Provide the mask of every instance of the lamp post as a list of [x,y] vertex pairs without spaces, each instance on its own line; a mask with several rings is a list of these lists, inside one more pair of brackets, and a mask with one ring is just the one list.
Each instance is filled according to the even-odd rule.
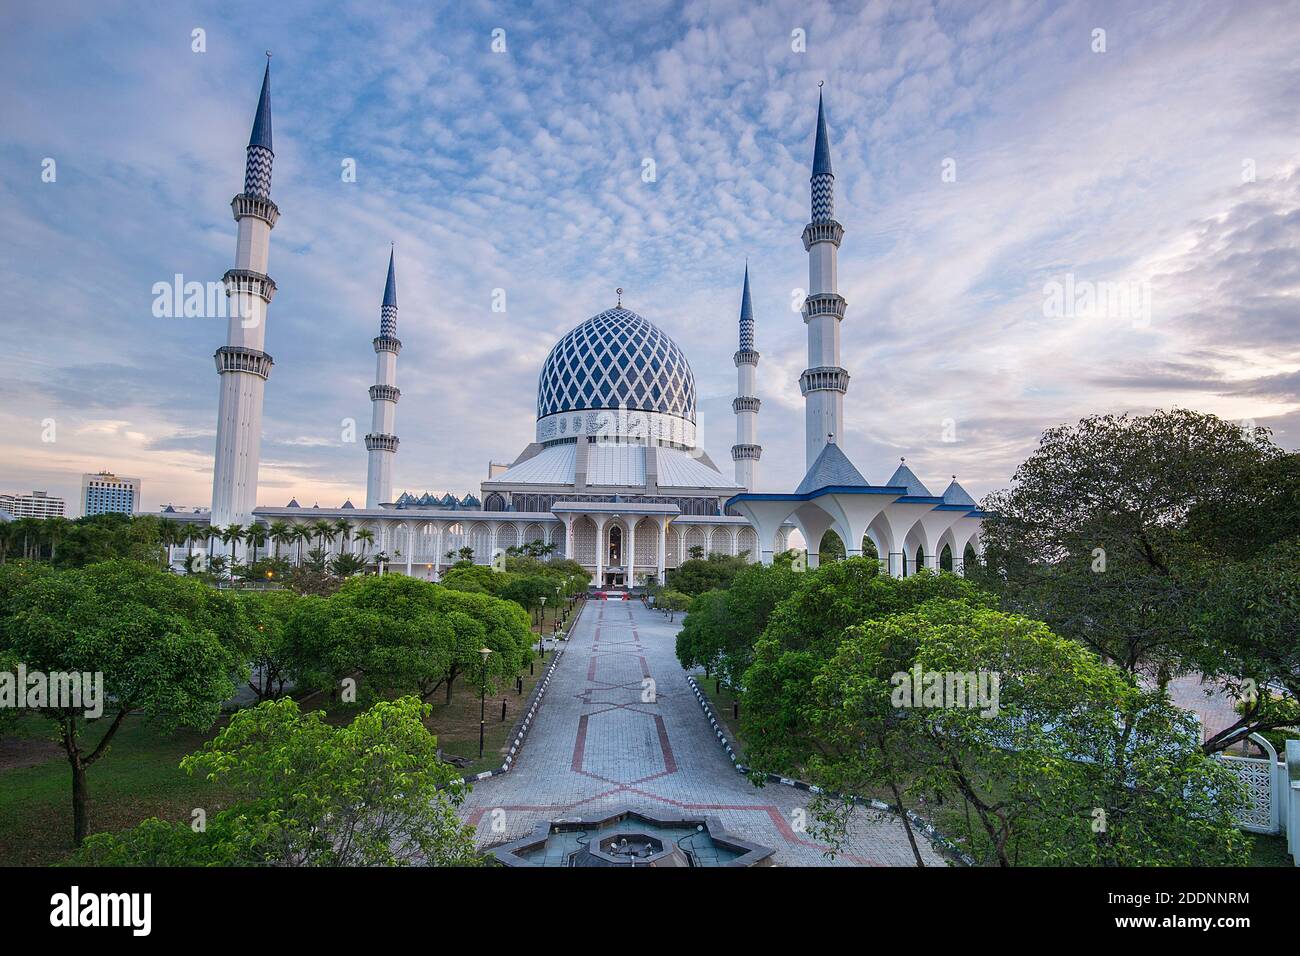
[[553,632],[554,634],[558,634],[560,623],[559,617],[560,605],[561,585],[557,583],[555,590],[556,595],[555,604],[555,618]]
[[488,657],[492,652],[490,648],[482,647],[479,652],[482,660],[481,704],[480,723],[479,758],[482,759],[484,748],[485,722],[485,700],[487,676],[487,665]]

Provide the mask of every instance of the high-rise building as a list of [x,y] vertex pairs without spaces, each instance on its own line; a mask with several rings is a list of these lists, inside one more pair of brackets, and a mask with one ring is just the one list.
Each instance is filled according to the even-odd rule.
[[83,474],[81,498],[83,516],[88,516],[106,513],[136,514],[140,509],[141,497],[141,482],[140,478],[121,477],[108,472]]
[[65,510],[64,498],[49,495],[46,491],[34,491],[30,495],[22,494],[0,494],[0,508],[15,518],[28,517],[43,518],[64,516]]

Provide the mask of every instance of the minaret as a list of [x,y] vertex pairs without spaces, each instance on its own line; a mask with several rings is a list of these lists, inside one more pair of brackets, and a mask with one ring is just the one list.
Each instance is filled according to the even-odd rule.
[[756,490],[758,463],[763,449],[757,442],[757,416],[761,402],[755,395],[756,368],[760,355],[754,348],[754,322],[749,283],[748,267],[746,263],[739,321],[739,349],[733,357],[737,370],[737,397],[732,401],[736,420],[736,442],[731,451],[735,466],[735,483],[749,491]]
[[395,408],[401,392],[396,386],[396,361],[402,342],[396,337],[398,308],[396,293],[394,251],[390,251],[390,259],[381,310],[380,334],[372,340],[376,358],[376,384],[370,387],[369,393],[372,404],[372,431],[364,437],[368,453],[367,508],[376,508],[392,503],[392,468],[399,441],[393,433],[395,422]]
[[844,229],[834,218],[833,176],[824,107],[820,93],[811,182],[811,220],[803,231],[802,240],[809,257],[808,294],[802,309],[808,337],[808,366],[800,378],[801,390],[805,398],[806,469],[810,469],[830,436],[843,440],[843,397],[847,389],[849,374],[840,365],[840,323],[844,315],[845,301],[837,292],[837,257]]
[[264,349],[267,308],[277,288],[267,272],[270,234],[280,211],[269,196],[273,161],[268,58],[258,106],[246,154],[245,188],[231,203],[238,230],[235,267],[224,274],[229,312],[227,344],[217,350],[214,357],[220,380],[220,391],[210,525],[223,528],[231,524],[251,525],[257,498],[264,387],[273,362]]

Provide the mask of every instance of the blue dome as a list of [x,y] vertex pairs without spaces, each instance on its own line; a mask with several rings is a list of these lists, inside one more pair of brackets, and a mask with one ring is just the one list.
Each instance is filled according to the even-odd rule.
[[696,387],[692,370],[680,348],[663,332],[640,315],[619,306],[594,316],[565,334],[553,348],[541,368],[538,390],[538,419],[569,411],[625,408],[631,411],[654,412],[696,422]]

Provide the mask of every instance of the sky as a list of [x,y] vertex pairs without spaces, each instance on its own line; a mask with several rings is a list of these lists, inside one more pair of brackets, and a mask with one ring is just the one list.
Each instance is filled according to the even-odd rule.
[[954,473],[976,498],[1007,484],[1044,429],[1096,413],[1187,407],[1270,428],[1284,448],[1300,442],[1300,2],[894,2],[397,2],[55,3],[0,11],[0,493],[43,489],[75,501],[83,471],[142,477],[144,507],[209,505],[218,387],[212,352],[224,342],[225,319],[154,316],[156,282],[218,281],[235,259],[230,198],[242,189],[244,155],[268,49],[275,153],[270,273],[279,287],[269,311],[266,348],[276,362],[266,388],[259,504],[364,502],[373,351],[390,242],[395,245],[400,309],[395,491],[477,493],[490,461],[512,461],[533,437],[538,370],[563,332],[622,300],[678,341],[696,373],[703,447],[730,476],[738,307],[748,258],[757,328],[761,491],[790,490],[802,477],[805,328],[796,309],[808,280],[804,248],[818,83],[825,83],[841,244],[842,363],[851,374],[840,445],[872,482],[883,483],[901,457],[937,493]]

